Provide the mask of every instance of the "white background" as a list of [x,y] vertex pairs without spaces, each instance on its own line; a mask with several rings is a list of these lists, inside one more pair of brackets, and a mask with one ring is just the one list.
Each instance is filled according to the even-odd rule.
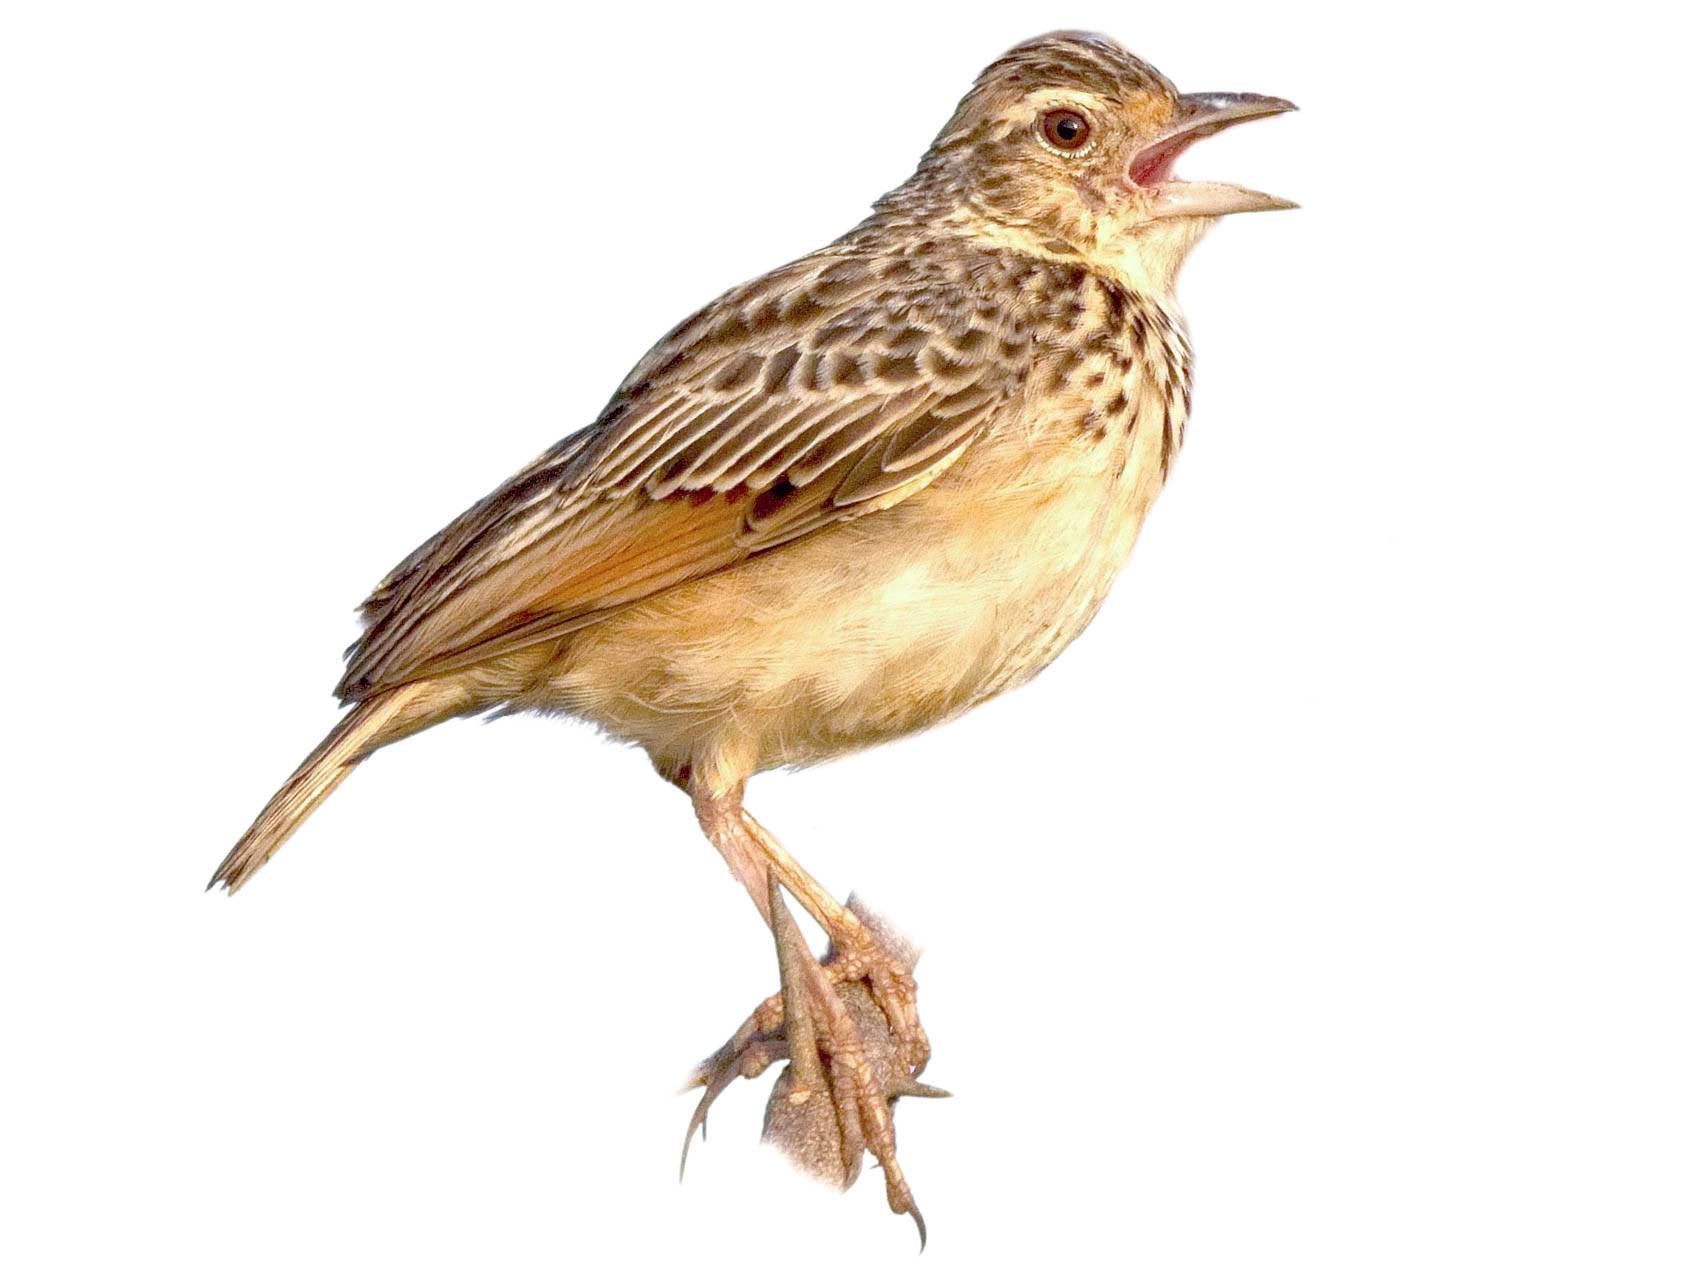
[[[988,3],[940,8],[870,1],[842,6],[9,5],[0,24],[0,285],[8,702],[0,906],[0,1270],[11,1276],[410,1276],[1048,1274],[1178,1277],[1700,1276],[1707,1267],[1704,946],[1700,96],[1695,44],[1654,6],[1623,4],[1591,24],[1558,6]],[[1230,220],[1199,249],[1182,282],[1201,357],[1189,446],[1118,590],[1085,638],[1035,684],[942,730],[807,774],[759,779],[752,807],[833,890],[858,889],[926,944],[921,1004],[952,1101],[902,1105],[902,1156],[933,1230],[922,1260],[872,1174],[842,1198],[802,1181],[756,1141],[764,1084],[733,1089],[677,1186],[675,1149],[692,1104],[672,1088],[774,983],[766,935],[676,793],[584,726],[520,719],[449,724],[372,761],[236,900],[199,892],[232,839],[327,725],[352,606],[403,552],[551,441],[586,421],[655,336],[717,291],[834,237],[901,179],[979,68],[1017,40],[1061,24],[1107,29],[1189,88],[1280,92],[1305,110],[1216,139],[1182,167],[1295,196],[1302,212]]]

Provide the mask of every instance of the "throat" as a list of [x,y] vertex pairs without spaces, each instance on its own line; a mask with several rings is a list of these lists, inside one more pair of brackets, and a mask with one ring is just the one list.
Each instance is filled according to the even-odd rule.
[[1192,249],[1205,235],[1213,220],[1205,218],[1170,218],[1128,230],[1122,229],[1099,239],[1093,253],[1097,267],[1119,281],[1134,293],[1170,308],[1179,269]]

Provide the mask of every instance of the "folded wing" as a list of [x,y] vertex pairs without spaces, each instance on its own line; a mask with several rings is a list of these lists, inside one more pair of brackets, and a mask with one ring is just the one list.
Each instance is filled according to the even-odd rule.
[[932,482],[1019,399],[1031,355],[1031,336],[1007,308],[981,297],[975,279],[929,278],[902,254],[879,259],[842,249],[813,256],[727,294],[668,334],[625,381],[596,423],[559,444],[414,552],[377,588],[362,609],[366,632],[352,649],[339,695],[350,701],[422,676],[457,670],[568,632],[663,589],[713,573],[839,522],[893,505]]

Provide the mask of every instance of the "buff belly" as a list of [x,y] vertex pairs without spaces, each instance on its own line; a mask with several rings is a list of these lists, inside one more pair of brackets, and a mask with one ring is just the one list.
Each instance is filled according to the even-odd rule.
[[543,683],[521,703],[589,719],[612,735],[642,745],[668,777],[690,765],[700,778],[734,782],[763,769],[813,763],[927,727],[1029,679],[1056,657],[1090,620],[1124,561],[1161,481],[1159,434],[1136,429],[1095,439],[1022,439],[981,451],[975,462],[895,507],[827,530],[708,578],[661,593],[576,634],[554,654]]

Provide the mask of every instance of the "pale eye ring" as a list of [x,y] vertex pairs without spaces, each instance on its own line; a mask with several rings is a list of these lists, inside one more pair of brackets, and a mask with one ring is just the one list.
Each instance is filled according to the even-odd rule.
[[1089,122],[1083,114],[1069,109],[1055,109],[1040,118],[1039,127],[1042,138],[1052,149],[1068,154],[1079,153],[1087,147],[1091,139],[1091,128]]

